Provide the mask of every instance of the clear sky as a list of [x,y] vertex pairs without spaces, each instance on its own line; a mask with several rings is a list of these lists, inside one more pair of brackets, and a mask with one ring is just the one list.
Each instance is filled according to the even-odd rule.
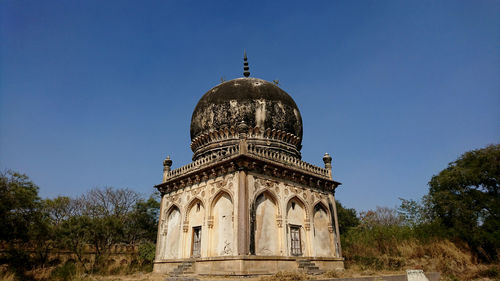
[[60,195],[77,196],[91,188],[104,186],[127,187],[147,195],[162,178],[162,160],[170,154],[176,167],[189,163],[191,158],[189,130],[191,114],[199,98],[223,78],[227,80],[242,76],[242,55],[245,47],[249,58],[251,76],[271,81],[278,80],[281,87],[294,98],[300,109],[304,121],[303,160],[322,166],[322,155],[328,151],[333,157],[334,178],[343,183],[337,191],[337,199],[347,206],[362,210],[383,206],[395,207],[399,202],[398,197],[417,199],[427,193],[429,179],[465,151],[500,142],[500,1],[163,1],[70,1],[6,0],[0,2],[0,170],[11,169],[28,174],[40,188],[40,195],[45,198]]

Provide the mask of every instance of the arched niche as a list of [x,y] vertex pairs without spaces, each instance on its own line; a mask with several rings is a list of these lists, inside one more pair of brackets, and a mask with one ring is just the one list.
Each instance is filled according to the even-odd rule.
[[315,256],[322,257],[332,257],[334,252],[332,248],[333,236],[329,229],[330,223],[330,218],[328,209],[323,203],[319,202],[314,206],[313,213],[313,245]]
[[278,213],[278,202],[272,193],[266,190],[258,195],[252,205],[251,214],[252,219],[251,222],[251,234],[253,237],[250,250],[253,254],[266,256],[279,255],[280,251],[279,242],[279,235],[276,217]]
[[202,228],[205,217],[205,207],[203,203],[199,198],[195,197],[188,205],[186,213],[186,221],[185,223],[187,228],[185,230],[187,233],[187,238],[186,242],[187,244],[185,248],[188,251],[187,256],[196,258],[201,257],[202,251],[202,241],[203,241],[201,236],[204,231],[202,231]]
[[200,198],[196,197],[194,197],[187,206],[185,214],[186,214],[185,220],[192,226],[195,226],[202,225],[205,215],[205,207],[203,202]]
[[305,230],[304,225],[307,221],[307,211],[306,206],[303,201],[298,198],[299,197],[294,196],[288,200],[286,212],[287,228],[288,237],[287,238],[288,252],[289,250],[290,255],[296,256],[300,256],[305,255],[306,251],[306,244],[307,238]]
[[213,221],[211,236],[211,251],[213,256],[218,256],[233,255],[235,249],[233,232],[234,234],[233,207],[233,201],[231,195],[225,191],[220,191],[214,198],[211,205],[211,218]]
[[286,213],[287,217],[287,224],[303,225],[308,216],[307,215],[307,208],[303,200],[296,196],[293,196],[293,197],[289,199],[286,206],[287,206]]
[[169,209],[166,213],[166,219],[164,227],[164,246],[163,253],[162,257],[166,259],[179,258],[179,243],[181,235],[181,215],[180,210],[177,206],[173,205]]

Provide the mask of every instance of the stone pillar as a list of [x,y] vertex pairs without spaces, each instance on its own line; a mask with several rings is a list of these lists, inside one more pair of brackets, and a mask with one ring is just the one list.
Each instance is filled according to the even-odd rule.
[[157,238],[155,256],[155,260],[160,260],[159,253],[160,255],[162,244],[162,221],[165,220],[163,212],[164,212],[164,208],[165,202],[164,195],[165,194],[161,193],[160,210],[158,225]]
[[249,238],[250,240],[249,231],[249,214],[248,199],[247,176],[247,172],[244,167],[240,167],[238,174],[239,179],[238,182],[238,211],[238,216],[237,226],[238,224],[237,233],[237,255],[245,255],[249,254]]
[[[249,242],[250,238],[249,233],[249,216],[248,195],[248,191],[247,168],[240,162],[238,169],[238,211],[237,222],[238,226],[237,231],[237,255],[249,255]],[[243,120],[238,124],[237,128],[239,135],[239,153],[242,154],[246,153],[247,149],[247,144],[246,139],[247,137],[248,127]]]
[[[164,212],[164,205],[166,205],[163,192],[161,192],[160,211],[159,219],[158,224],[157,240],[156,244],[155,259],[158,260],[160,259],[161,247],[164,247],[163,239],[162,236],[163,236],[162,229],[162,221],[166,221],[165,215]],[[162,183],[166,183],[168,173],[170,170],[173,162],[168,155],[167,157],[163,162],[163,178]]]
[[340,240],[339,227],[338,222],[338,218],[335,200],[334,194],[329,195],[330,199],[333,203],[333,207],[335,226],[335,237],[334,241],[335,245],[335,249],[336,253],[338,252],[337,258],[338,257],[342,257],[342,252]]

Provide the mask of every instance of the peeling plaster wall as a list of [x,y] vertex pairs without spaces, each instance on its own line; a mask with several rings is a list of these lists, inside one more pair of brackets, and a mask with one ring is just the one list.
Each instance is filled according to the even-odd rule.
[[268,193],[263,193],[256,199],[256,215],[255,238],[255,255],[279,255],[278,230],[276,223],[276,218],[277,208],[275,203]]
[[166,224],[166,235],[165,237],[166,245],[164,249],[164,254],[162,258],[167,258],[165,259],[174,258],[179,258],[179,253],[178,255],[179,250],[181,229],[180,230],[181,222],[181,216],[180,212],[178,208],[174,207],[171,211],[168,217]]
[[235,249],[233,231],[234,233],[233,224],[233,212],[234,208],[230,197],[227,193],[223,193],[218,199],[214,206],[213,213],[214,223],[212,233],[212,242],[211,246],[213,250],[212,252],[212,256],[220,256],[233,255]]
[[328,230],[329,222],[329,217],[326,211],[322,208],[316,208],[314,215],[313,247],[314,247],[315,256],[322,257],[326,257],[333,256],[332,246],[333,240],[332,233]]

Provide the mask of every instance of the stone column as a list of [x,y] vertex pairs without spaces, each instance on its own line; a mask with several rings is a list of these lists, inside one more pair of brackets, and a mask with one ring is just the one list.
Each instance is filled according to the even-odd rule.
[[162,241],[162,220],[164,220],[164,213],[163,215],[164,209],[165,201],[163,192],[162,194],[161,192],[160,211],[158,225],[157,238],[155,256],[155,260],[160,260],[159,253],[160,255],[162,244],[163,244]]
[[334,217],[335,225],[335,237],[334,241],[335,245],[335,249],[336,253],[338,249],[338,256],[336,257],[342,257],[342,252],[340,240],[339,227],[338,222],[338,218],[335,200],[334,194],[330,194],[330,196],[329,196],[333,206]]
[[[248,192],[247,167],[245,167],[243,163],[239,163],[238,166],[238,211],[237,222],[238,226],[237,231],[237,255],[249,255],[249,217],[248,196]],[[248,126],[242,121],[237,127],[239,135],[239,154],[245,154],[247,150],[247,146],[246,137],[247,139]]]
[[238,210],[237,231],[237,255],[245,255],[249,254],[249,214],[248,199],[247,176],[247,172],[244,167],[240,167],[238,174],[239,179],[238,184]]

